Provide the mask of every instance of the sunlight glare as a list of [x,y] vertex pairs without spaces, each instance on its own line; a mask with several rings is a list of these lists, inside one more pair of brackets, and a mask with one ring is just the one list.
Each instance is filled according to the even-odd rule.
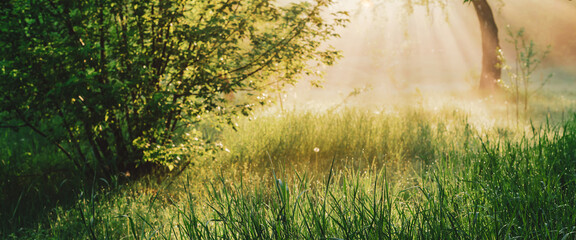
[[[290,96],[288,101],[298,105],[307,104],[316,106],[344,104],[370,106],[376,106],[400,104],[414,104],[418,102],[417,91],[431,98],[430,102],[442,96],[464,96],[465,99],[448,101],[477,101],[468,97],[471,90],[477,88],[481,68],[482,50],[481,35],[477,17],[473,7],[460,1],[441,1],[443,4],[432,4],[428,7],[416,5],[409,8],[405,0],[339,0],[332,10],[344,10],[349,12],[351,21],[346,28],[341,30],[341,38],[330,42],[335,47],[343,51],[344,57],[334,66],[326,69],[326,82],[323,89],[311,88],[305,81],[288,91]],[[513,61],[513,48],[506,42],[507,34],[506,26],[510,25],[514,29],[525,27],[528,37],[533,38],[537,46],[552,45],[553,51],[546,63],[576,71],[572,65],[576,60],[576,32],[571,30],[576,24],[576,3],[562,0],[541,1],[533,0],[511,0],[501,4],[491,2],[499,30],[500,42],[507,60]],[[349,94],[355,89],[369,89],[350,99]],[[473,103],[471,107],[479,108],[480,104]]]

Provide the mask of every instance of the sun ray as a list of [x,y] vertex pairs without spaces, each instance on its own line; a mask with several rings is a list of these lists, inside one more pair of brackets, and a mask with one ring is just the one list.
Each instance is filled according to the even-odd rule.
[[[327,69],[325,90],[298,90],[299,96],[307,96],[307,101],[314,99],[331,102],[336,98],[344,96],[353,89],[371,85],[373,90],[371,94],[365,94],[367,101],[382,102],[392,99],[400,101],[406,100],[396,96],[413,93],[417,89],[426,92],[456,92],[476,88],[481,66],[482,53],[480,31],[478,20],[472,7],[459,1],[445,1],[444,5],[434,4],[427,6],[415,5],[409,10],[405,0],[340,0],[334,8],[350,11],[351,23],[341,32],[342,38],[331,43],[337,48],[343,50],[344,57],[336,66]],[[576,60],[576,31],[571,31],[576,24],[576,1],[554,0],[549,1],[525,0],[511,0],[502,5],[495,1],[490,1],[494,9],[500,32],[501,44],[508,59],[512,51],[506,43],[506,26],[510,25],[514,28],[527,27],[526,31],[539,47],[551,44],[554,50],[550,56],[550,61],[560,65],[565,64],[575,71],[573,64]]]

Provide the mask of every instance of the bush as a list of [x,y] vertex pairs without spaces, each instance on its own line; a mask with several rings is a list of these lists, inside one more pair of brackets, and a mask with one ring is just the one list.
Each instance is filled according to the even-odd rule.
[[234,93],[257,95],[273,86],[293,83],[300,74],[315,74],[311,62],[331,65],[338,56],[338,51],[319,47],[323,41],[336,36],[334,29],[346,22],[337,16],[328,20],[321,17],[323,10],[332,3],[325,0],[278,6],[267,0],[191,1],[104,1],[100,0],[66,1],[51,0],[29,1],[12,0],[1,3],[0,13],[0,112],[1,120],[15,127],[28,127],[61,150],[80,172],[111,175],[117,172],[133,169],[144,163],[158,164],[172,168],[183,162],[186,156],[203,150],[203,146],[188,147],[184,144],[202,136],[192,131],[206,113],[211,113],[227,122],[237,113],[247,114],[257,102],[256,98],[247,97],[235,104],[229,104]]

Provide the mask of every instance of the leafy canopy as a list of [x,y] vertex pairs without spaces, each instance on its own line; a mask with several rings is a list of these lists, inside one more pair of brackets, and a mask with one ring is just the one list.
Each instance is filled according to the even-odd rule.
[[[340,53],[322,45],[327,40],[337,36],[335,29],[346,22],[342,14],[327,15],[324,10],[331,4],[332,0],[319,0],[281,5],[268,0],[33,0],[11,0],[0,3],[0,110],[1,121],[17,126],[26,126],[45,137],[67,155],[78,170],[97,171],[108,174],[133,168],[145,162],[159,163],[171,168],[182,162],[184,157],[204,150],[195,127],[205,114],[210,113],[225,117],[229,121],[235,113],[247,114],[258,100],[252,97],[275,86],[294,83],[301,74],[316,74],[315,65],[334,63]],[[242,100],[233,100],[234,94],[248,95]]]

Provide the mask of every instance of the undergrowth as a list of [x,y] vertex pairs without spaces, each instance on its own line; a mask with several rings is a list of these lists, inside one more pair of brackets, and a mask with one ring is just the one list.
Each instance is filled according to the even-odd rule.
[[222,153],[213,160],[209,158],[190,168],[181,175],[158,183],[153,177],[125,185],[116,186],[103,180],[94,179],[93,189],[85,189],[72,207],[56,207],[36,226],[2,234],[7,238],[82,239],[416,239],[576,239],[576,117],[561,124],[528,125],[526,129],[500,128],[479,128],[472,123],[467,114],[450,109],[429,112],[422,109],[394,112],[348,109],[337,112],[295,112],[280,116],[264,115],[250,121],[241,122],[238,132],[224,132],[221,138]]

